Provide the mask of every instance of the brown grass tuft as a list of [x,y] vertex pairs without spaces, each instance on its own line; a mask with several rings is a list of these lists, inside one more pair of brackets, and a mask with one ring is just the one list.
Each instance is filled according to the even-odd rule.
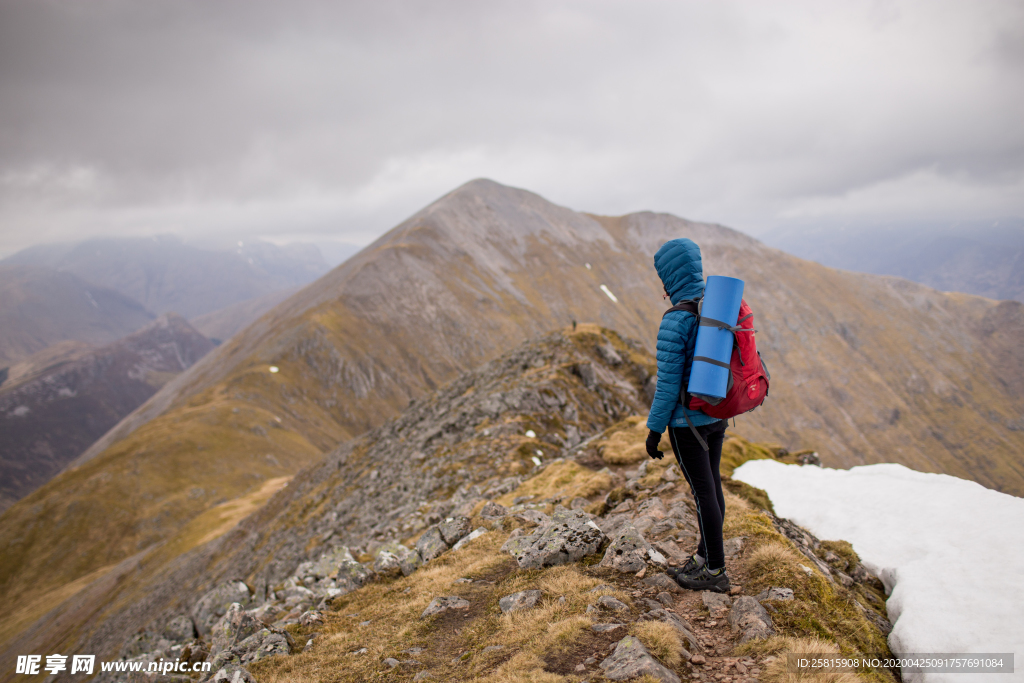
[[629,632],[640,640],[650,652],[669,668],[675,669],[681,663],[683,647],[679,634],[674,627],[667,623],[659,621],[649,621],[645,622],[637,622],[630,626]]

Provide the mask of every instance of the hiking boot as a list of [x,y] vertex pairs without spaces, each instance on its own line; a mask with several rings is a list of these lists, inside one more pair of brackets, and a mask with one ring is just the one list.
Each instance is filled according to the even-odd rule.
[[678,575],[674,578],[681,587],[695,591],[701,591],[706,590],[721,593],[727,593],[730,589],[730,584],[728,576],[724,567],[716,572],[711,572],[705,564],[696,573],[685,575]]
[[671,568],[667,571],[674,580],[681,576],[694,574],[702,568],[705,562],[703,558],[698,558],[700,557],[694,553],[682,567],[678,568]]

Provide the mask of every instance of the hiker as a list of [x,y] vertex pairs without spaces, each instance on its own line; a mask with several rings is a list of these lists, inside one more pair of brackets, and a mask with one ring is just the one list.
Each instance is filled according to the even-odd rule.
[[[719,466],[727,421],[684,407],[680,393],[688,383],[698,328],[696,315],[682,310],[671,310],[663,317],[657,337],[657,386],[647,422],[649,433],[646,444],[647,454],[659,460],[663,454],[657,449],[663,433],[668,428],[669,439],[678,464],[691,488],[696,507],[700,536],[698,548],[682,568],[670,570],[678,584],[687,589],[727,592],[731,586],[725,568],[723,544],[723,523],[725,508]],[[663,283],[665,295],[674,306],[682,302],[699,299],[705,290],[699,245],[682,237],[665,243],[654,256],[655,268]],[[694,429],[707,444],[706,451],[695,434]],[[687,415],[694,430],[687,423]]]

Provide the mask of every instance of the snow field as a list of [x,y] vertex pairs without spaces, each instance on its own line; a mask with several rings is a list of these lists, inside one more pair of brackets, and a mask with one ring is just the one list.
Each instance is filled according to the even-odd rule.
[[1024,499],[990,490],[978,484],[947,475],[918,472],[897,464],[878,464],[843,470],[784,464],[768,460],[752,460],[737,468],[732,477],[767,491],[778,514],[806,528],[822,540],[848,540],[867,567],[878,574],[891,594],[886,605],[894,627],[888,642],[894,653],[1015,653],[1015,674],[930,673],[918,679],[929,683],[950,682],[1024,680]]

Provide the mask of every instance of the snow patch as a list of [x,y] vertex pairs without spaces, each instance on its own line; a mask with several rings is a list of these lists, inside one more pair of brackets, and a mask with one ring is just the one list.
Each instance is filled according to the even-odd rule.
[[[990,490],[976,483],[946,475],[918,472],[897,464],[868,465],[845,470],[787,465],[767,460],[753,460],[736,469],[733,478],[767,491],[778,514],[805,527],[821,539],[848,540],[867,566],[879,575],[890,594],[886,607],[894,628],[888,642],[894,653],[1024,653],[1024,499]],[[964,682],[964,675],[935,673],[919,676],[907,675],[904,681]],[[1019,668],[1015,680],[1024,680],[1024,672]]]
[[613,302],[618,303],[618,299],[616,297],[609,289],[606,285],[602,284],[601,283],[600,288]]

